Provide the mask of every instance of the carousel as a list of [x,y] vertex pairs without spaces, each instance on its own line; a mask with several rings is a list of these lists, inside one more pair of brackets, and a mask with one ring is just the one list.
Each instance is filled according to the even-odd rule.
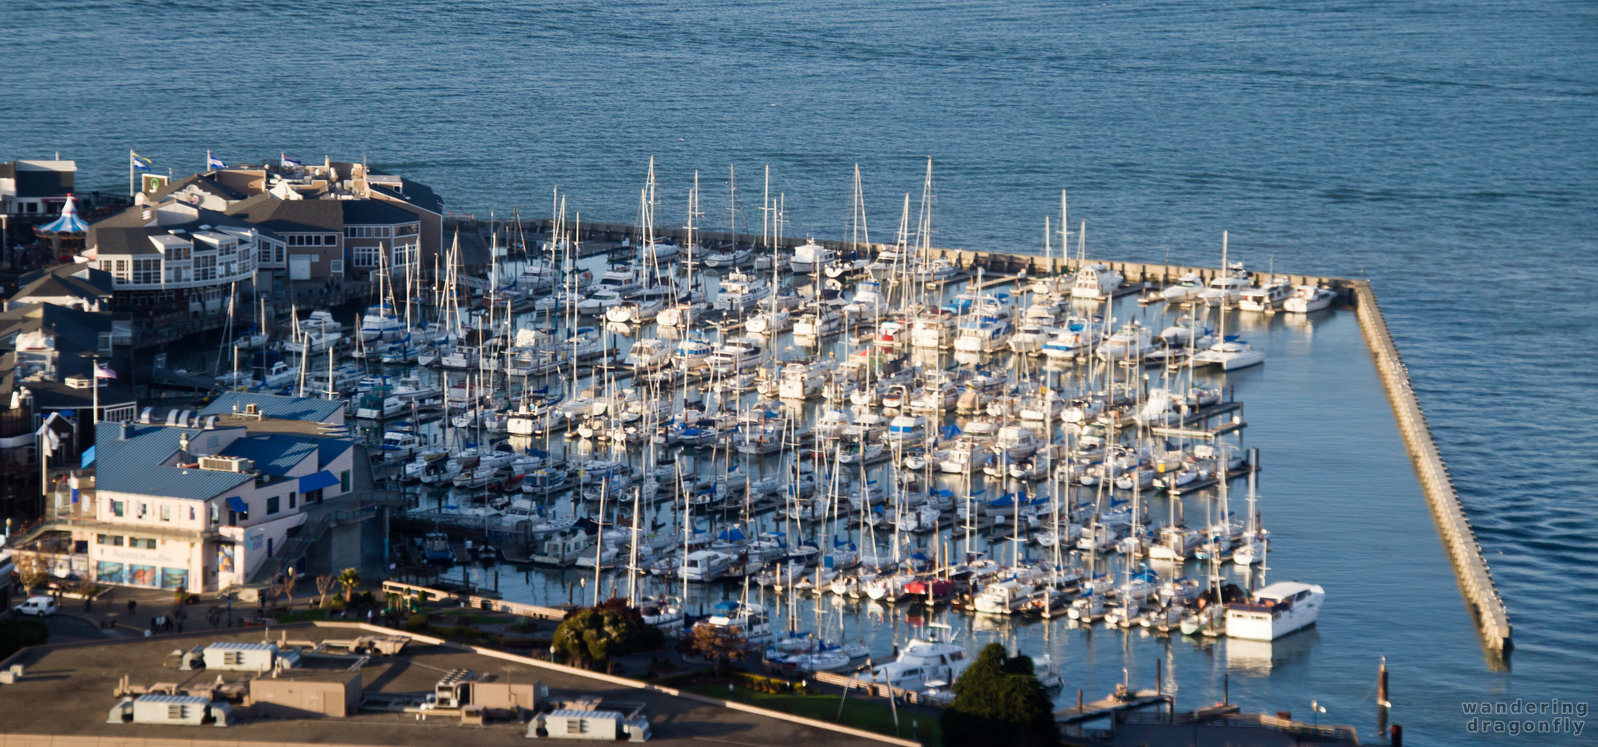
[[87,231],[87,224],[78,216],[73,197],[69,194],[62,208],[60,216],[52,222],[35,228],[35,234],[38,238],[50,240],[52,249],[52,255],[64,262],[71,261],[70,253],[82,250]]

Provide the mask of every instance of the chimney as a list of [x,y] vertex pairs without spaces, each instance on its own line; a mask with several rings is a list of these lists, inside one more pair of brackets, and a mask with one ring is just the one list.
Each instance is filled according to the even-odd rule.
[[133,435],[133,424],[129,421],[125,421],[121,423],[121,430],[119,440],[124,441],[130,440]]
[[185,464],[191,461],[189,451],[190,441],[187,433],[180,434],[179,447],[179,462]]

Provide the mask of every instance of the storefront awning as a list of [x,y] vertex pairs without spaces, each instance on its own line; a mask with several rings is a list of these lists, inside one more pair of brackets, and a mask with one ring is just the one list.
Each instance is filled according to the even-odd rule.
[[339,479],[330,472],[325,470],[299,478],[299,489],[303,493],[319,490],[339,484]]
[[230,509],[239,513],[246,513],[248,510],[248,504],[239,496],[231,496],[225,500]]

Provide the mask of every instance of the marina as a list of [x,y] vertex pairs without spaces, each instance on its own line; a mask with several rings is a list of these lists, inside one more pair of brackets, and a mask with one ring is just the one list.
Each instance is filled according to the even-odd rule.
[[[251,375],[254,391],[341,398],[375,454],[374,475],[410,496],[411,509],[395,515],[397,577],[486,590],[469,603],[540,615],[617,596],[670,609],[689,624],[760,611],[764,659],[776,666],[861,667],[861,658],[829,654],[852,637],[861,656],[894,649],[925,624],[969,631],[972,638],[1068,638],[1101,626],[1162,640],[1192,639],[1202,653],[1230,631],[1229,610],[1248,610],[1248,591],[1267,585],[1272,551],[1292,557],[1292,535],[1277,521],[1278,501],[1254,509],[1254,477],[1285,441],[1255,446],[1242,413],[1275,361],[1272,351],[1310,330],[1391,348],[1363,318],[1369,284],[1326,278],[1248,275],[1323,290],[1339,304],[1308,316],[1277,306],[1167,302],[1160,294],[1175,279],[1233,277],[1237,272],[879,245],[870,248],[903,263],[876,274],[797,275],[775,237],[732,236],[753,268],[703,272],[691,264],[710,239],[685,234],[670,263],[653,259],[665,242],[637,228],[629,251],[588,252],[556,222],[541,242],[502,224],[487,239],[516,248],[495,259],[487,284],[440,279],[377,298],[339,333],[366,363],[341,362],[337,351],[283,357],[302,376],[273,388]],[[1210,371],[1187,354],[1214,340],[1222,314],[1272,362],[1245,372]],[[1043,346],[1011,346],[1023,318],[1086,331],[1069,357],[1045,355]],[[836,327],[750,334],[778,309],[803,316],[849,306]],[[660,308],[676,310],[713,334],[682,332],[679,321],[626,322],[658,283]],[[1450,551],[1473,609],[1496,609],[1493,586],[1465,582],[1481,555]],[[628,277],[612,307],[585,306],[579,281]],[[1121,279],[1098,298],[1070,299],[1072,279],[1111,271]],[[1264,639],[1286,636],[1285,651],[1321,637],[1314,615]],[[1506,616],[1477,615],[1488,651],[1507,649]],[[728,278],[761,292],[754,301],[720,302]],[[376,407],[395,385],[415,391],[408,406]],[[420,338],[432,341],[395,364],[371,365]],[[943,278],[916,271],[919,256],[957,268]],[[408,325],[372,334],[373,316],[401,319]],[[976,331],[1005,337],[969,348],[960,341]],[[452,539],[436,558],[425,548],[435,533]],[[806,642],[796,649],[776,646],[777,630]],[[903,690],[936,702],[939,684]],[[565,281],[568,300],[538,308]],[[269,335],[293,340],[296,324]]]
[[[128,646],[25,654],[0,671],[0,698],[41,705],[9,714],[0,739],[147,740],[222,734],[183,726],[101,723],[154,711],[110,700],[112,678],[184,682],[155,660],[175,647],[264,636],[222,625],[338,623],[335,601],[431,599],[379,617],[372,635],[416,634],[505,652],[606,668],[569,649],[546,653],[563,618],[611,598],[670,636],[594,680],[551,662],[516,670],[566,682],[540,711],[541,728],[616,730],[640,718],[635,697],[599,691],[650,689],[650,741],[780,742],[893,734],[903,743],[963,743],[951,687],[990,643],[1029,658],[1063,736],[1068,743],[1579,743],[1597,654],[1587,599],[1596,596],[1592,389],[1595,222],[1593,9],[1579,3],[1344,6],[720,3],[713,6],[502,3],[226,6],[111,1],[107,7],[20,3],[0,49],[13,93],[0,146],[0,283],[5,285],[0,427],[0,599],[27,607],[6,623]],[[364,714],[343,732],[327,719],[268,719],[233,701],[231,741],[419,743],[482,712]],[[372,682],[387,666],[374,657],[364,679],[373,702],[419,709],[444,670]],[[164,642],[178,588],[200,596],[189,643]],[[710,661],[691,643],[709,636],[746,643],[746,659]],[[520,741],[539,736],[526,722],[475,734]],[[53,606],[26,591],[43,560]],[[490,683],[511,675],[458,659]],[[353,591],[332,581],[350,567],[363,579]],[[78,605],[90,581],[110,594]]]

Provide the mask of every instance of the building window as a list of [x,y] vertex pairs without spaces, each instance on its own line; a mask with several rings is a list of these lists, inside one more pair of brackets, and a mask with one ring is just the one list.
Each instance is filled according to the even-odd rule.
[[147,518],[149,513],[148,508],[148,504],[144,502],[137,503],[137,518],[142,519]]
[[152,259],[137,259],[133,260],[132,276],[131,281],[136,284],[159,284],[161,280],[162,259],[157,258]]
[[371,268],[378,265],[381,246],[359,245],[350,248],[353,256],[354,266],[358,268]]
[[125,517],[125,502],[113,500],[111,503],[112,512],[115,517]]
[[211,281],[216,279],[216,257],[213,253],[212,254],[198,255],[194,257],[194,279],[197,281]]
[[344,261],[340,259],[330,261],[330,272],[333,274],[342,274],[344,271]]
[[274,515],[280,511],[279,497],[274,496],[267,499],[266,508],[267,515]]
[[294,510],[297,506],[297,492],[291,491],[288,495],[289,508]]
[[195,507],[191,505],[189,508],[189,520],[192,521],[196,520],[196,511]]
[[170,506],[166,504],[162,504],[159,509],[160,519],[162,521],[170,521],[171,519]]
[[340,484],[342,492],[347,492],[351,489],[350,486],[351,474],[349,470],[345,470],[340,473]]
[[215,503],[209,503],[209,521],[212,523],[217,523],[220,519],[220,512],[219,505]]

